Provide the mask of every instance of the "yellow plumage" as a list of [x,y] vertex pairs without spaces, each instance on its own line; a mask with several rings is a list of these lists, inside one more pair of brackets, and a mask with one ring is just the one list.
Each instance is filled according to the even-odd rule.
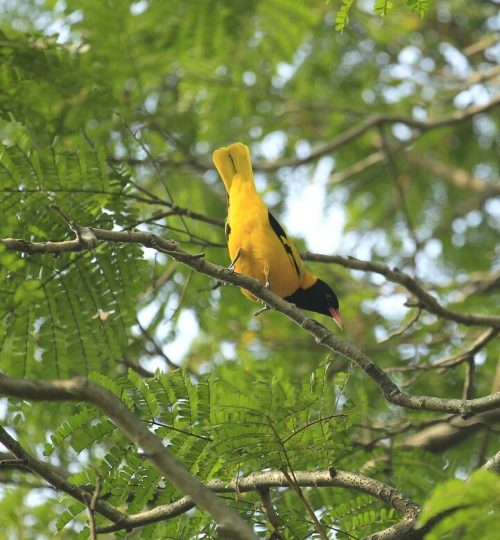
[[[290,296],[299,288],[306,288],[314,284],[317,278],[305,270],[303,263],[297,251],[277,222],[272,217],[256,190],[253,175],[248,147],[241,143],[235,143],[228,147],[220,148],[214,152],[213,160],[226,188],[229,198],[228,214],[226,228],[229,253],[232,261],[239,255],[235,265],[235,271],[253,277],[264,283],[268,281],[272,291],[282,297]],[[247,297],[254,298],[248,291],[242,290]]]

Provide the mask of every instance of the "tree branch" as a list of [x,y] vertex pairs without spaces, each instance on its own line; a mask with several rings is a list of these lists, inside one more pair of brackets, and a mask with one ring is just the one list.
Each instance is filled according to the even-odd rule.
[[[422,527],[417,530],[414,529],[418,513],[413,516],[410,514],[405,515],[403,520],[388,528],[363,538],[362,540],[422,540],[429,532],[432,526],[436,524],[436,519],[440,520],[447,516],[445,515],[460,509],[456,507],[439,514],[433,518]],[[496,472],[500,472],[500,450],[483,465],[482,469],[491,470]]]
[[406,156],[410,164],[420,168],[424,168],[438,175],[459,189],[468,189],[480,193],[484,193],[492,196],[500,194],[500,185],[482,179],[473,175],[467,171],[453,166],[438,160],[426,154],[422,154],[412,150],[406,150]]
[[455,111],[449,115],[440,117],[430,120],[422,121],[402,115],[375,115],[369,116],[358,124],[348,129],[332,140],[316,148],[305,158],[284,159],[266,163],[255,164],[254,169],[260,171],[273,171],[283,167],[293,167],[314,161],[321,157],[334,151],[359,137],[372,128],[377,128],[386,124],[390,124],[401,123],[413,128],[422,132],[449,126],[469,119],[478,114],[491,110],[500,105],[500,96],[497,96],[483,106],[475,106],[459,111]]
[[[82,377],[65,380],[41,381],[13,379],[0,374],[0,392],[5,395],[24,399],[57,401],[64,400],[89,402],[97,407],[132,441],[142,450],[146,456],[168,480],[182,493],[190,495],[197,506],[208,512],[223,529],[230,532],[233,539],[256,540],[256,536],[247,523],[208,488],[184,468],[170,451],[164,447],[160,439],[147,428],[142,421],[133,414],[119,398],[100,386]],[[122,513],[110,515],[110,519],[122,521]],[[3,437],[13,447],[5,446],[18,457],[14,451],[15,447],[3,434]],[[73,496],[80,501],[82,496],[79,489]],[[85,495],[89,498],[81,501],[90,504],[91,496]],[[56,477],[58,485],[62,485]]]
[[489,326],[500,330],[500,317],[461,313],[450,310],[441,306],[434,296],[426,292],[418,283],[414,278],[396,268],[392,269],[380,263],[361,260],[351,257],[344,257],[336,255],[325,255],[306,252],[303,256],[304,260],[319,262],[338,264],[347,268],[380,274],[390,281],[402,285],[419,300],[419,307],[423,308],[439,317],[454,321],[469,326],[477,325],[484,326]]
[[[40,253],[60,254],[66,252],[82,251],[94,248],[96,239],[112,242],[125,243],[136,243],[153,248],[170,255],[175,259],[188,265],[197,270],[227,282],[239,285],[238,281],[230,280],[230,275],[237,276],[232,272],[224,277],[218,276],[221,268],[209,263],[198,265],[189,264],[193,259],[203,257],[203,254],[193,255],[179,248],[175,241],[163,239],[153,234],[140,231],[112,231],[87,227],[81,227],[84,236],[67,241],[55,242],[32,242],[24,240],[10,238],[0,239],[0,243],[4,244],[8,250],[18,251],[31,254]],[[421,307],[443,318],[469,326],[475,325],[488,326],[500,329],[500,317],[461,313],[449,310],[441,306],[437,300],[423,289],[415,279],[396,268],[392,270],[383,264],[360,260],[352,257],[344,257],[336,255],[325,255],[307,252],[302,256],[305,260],[338,264],[347,268],[376,273],[383,275],[388,280],[402,285],[419,299]]]
[[443,452],[451,448],[482,430],[488,430],[500,422],[500,409],[485,412],[468,419],[464,419],[454,416],[450,417],[446,421],[440,422],[424,429],[407,438],[402,442],[401,447],[406,449],[415,448],[422,448],[434,453]]
[[[302,487],[335,487],[353,489],[370,495],[387,504],[403,515],[415,518],[421,507],[409,499],[401,492],[389,485],[361,474],[339,470],[331,469],[327,471],[294,471],[295,481]],[[255,491],[259,492],[273,488],[290,488],[289,480],[284,472],[275,470],[256,473],[227,482],[219,480],[211,480],[206,485],[216,493],[241,493]],[[126,528],[134,528],[158,521],[175,517],[191,509],[195,505],[190,497],[184,497],[172,503],[159,506],[151,510],[139,513],[128,517],[126,524],[118,524],[100,528],[97,532],[104,533],[111,532]]]
[[483,468],[487,470],[491,470],[500,473],[500,451],[498,451],[495,455],[490,458],[484,465]]
[[[52,465],[38,460],[30,454],[12,437],[8,433],[4,428],[0,426],[0,442],[15,456],[24,463],[24,467],[30,470],[44,479],[52,486],[88,506],[92,503],[93,495],[87,491],[69,482],[57,473]],[[117,524],[126,522],[128,516],[104,501],[96,499],[93,505],[93,509]],[[3,375],[0,375],[0,384],[3,379]]]
[[406,366],[398,366],[387,368],[386,372],[400,372],[422,370],[422,371],[436,369],[443,371],[449,368],[453,368],[459,365],[463,362],[471,359],[494,338],[500,331],[494,328],[490,328],[481,334],[466,350],[459,353],[442,358],[431,363],[424,363]]
[[365,537],[361,540],[421,540],[423,537],[423,532],[414,530],[414,528],[416,517],[406,517],[399,522],[383,530]]
[[[500,406],[500,391],[482,398],[468,400],[439,398],[428,396],[415,396],[402,392],[383,370],[358,348],[338,338],[315,320],[310,318],[302,311],[268,289],[256,279],[236,273],[226,268],[215,265],[205,260],[202,254],[192,254],[180,249],[175,241],[163,239],[150,233],[138,231],[114,231],[92,228],[90,230],[97,239],[103,241],[141,244],[167,254],[197,271],[211,277],[246,289],[270,307],[281,312],[307,331],[323,346],[353,361],[375,381],[387,401],[397,405],[411,409],[428,410],[460,414],[464,416],[493,409]],[[456,313],[442,308],[436,300],[419,286],[414,279],[398,270],[391,270],[383,265],[349,258],[309,254],[309,260],[319,260],[327,262],[335,262],[344,266],[380,273],[392,280],[404,285],[418,296],[422,304],[430,311],[451,320],[470,325],[483,325],[500,328],[500,317]],[[84,248],[79,244],[79,240],[59,243],[33,243],[12,239],[1,240],[10,249],[33,253],[43,252],[42,246],[50,244],[49,248],[45,247],[45,252],[79,251]],[[71,242],[72,250],[67,246]],[[60,251],[60,243],[64,247]]]
[[283,536],[281,535],[279,531],[281,524],[279,517],[273,505],[270,494],[270,488],[261,488],[257,490],[261,498],[262,502],[262,508],[266,516],[268,521],[272,528],[271,532],[273,540],[284,540]]

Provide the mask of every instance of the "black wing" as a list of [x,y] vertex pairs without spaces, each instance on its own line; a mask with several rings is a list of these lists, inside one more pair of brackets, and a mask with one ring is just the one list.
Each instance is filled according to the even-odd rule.
[[[227,241],[228,243],[231,230],[231,228],[228,221],[226,219],[225,226],[225,233],[226,243]],[[229,214],[229,207],[230,203],[229,194],[227,194],[227,201],[226,199],[228,212]],[[233,165],[234,167],[234,162]]]
[[293,252],[289,243],[288,242],[287,236],[283,228],[269,211],[268,214],[269,222],[273,230],[280,240],[286,252],[290,257],[298,277],[300,277],[300,269],[298,264],[294,256]]

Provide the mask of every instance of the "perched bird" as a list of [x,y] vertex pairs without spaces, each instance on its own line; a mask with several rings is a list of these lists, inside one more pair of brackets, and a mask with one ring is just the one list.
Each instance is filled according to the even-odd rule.
[[[323,281],[305,269],[304,264],[294,245],[287,237],[282,227],[269,211],[256,190],[248,146],[241,143],[235,143],[229,146],[217,149],[213,155],[213,160],[228,193],[228,215],[225,227],[225,231],[232,268],[239,273],[253,277],[270,287],[271,291],[303,309],[331,316],[342,330],[343,324],[339,309],[339,301],[334,291]],[[257,300],[249,291],[242,289],[243,294],[253,300]]]

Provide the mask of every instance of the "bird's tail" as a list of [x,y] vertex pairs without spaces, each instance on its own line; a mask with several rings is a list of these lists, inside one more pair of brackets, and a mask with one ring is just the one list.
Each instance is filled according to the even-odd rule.
[[228,193],[229,193],[233,179],[237,174],[243,181],[247,180],[253,182],[253,176],[249,150],[248,146],[238,142],[227,147],[223,147],[216,150],[213,154],[213,161],[222,179]]

